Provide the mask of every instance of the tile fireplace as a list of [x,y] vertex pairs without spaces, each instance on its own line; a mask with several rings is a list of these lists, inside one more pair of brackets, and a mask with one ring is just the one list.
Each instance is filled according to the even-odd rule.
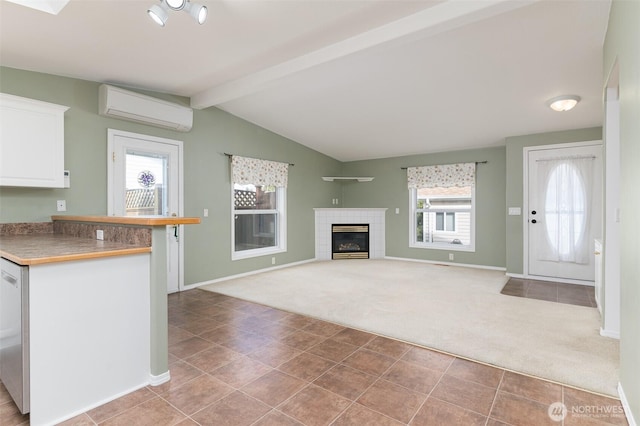
[[332,224],[332,259],[369,259],[369,224]]
[[317,260],[329,260],[333,259],[333,236],[332,227],[335,225],[367,225],[369,233],[368,254],[368,259],[380,259],[385,257],[385,222],[386,208],[315,208],[315,254]]

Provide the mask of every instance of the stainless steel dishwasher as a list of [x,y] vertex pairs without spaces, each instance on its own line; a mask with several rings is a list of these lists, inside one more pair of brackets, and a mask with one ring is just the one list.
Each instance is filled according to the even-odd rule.
[[30,412],[29,363],[29,302],[28,267],[19,265],[2,258],[0,264],[1,276],[0,299],[0,379],[14,400],[22,414]]

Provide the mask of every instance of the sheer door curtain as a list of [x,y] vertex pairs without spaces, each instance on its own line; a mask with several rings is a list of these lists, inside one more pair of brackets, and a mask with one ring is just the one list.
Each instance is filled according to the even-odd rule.
[[538,162],[538,186],[542,191],[544,222],[546,230],[546,238],[542,238],[542,243],[538,254],[540,260],[585,264],[589,263],[591,238],[590,219],[593,196],[592,184],[593,180],[593,163],[594,157],[587,157],[566,158],[542,160]]

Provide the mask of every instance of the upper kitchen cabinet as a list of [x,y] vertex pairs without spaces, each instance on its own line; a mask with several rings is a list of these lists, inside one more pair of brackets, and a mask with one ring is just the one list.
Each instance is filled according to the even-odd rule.
[[32,187],[49,188],[64,188],[64,113],[68,107],[6,94],[0,92],[0,186]]

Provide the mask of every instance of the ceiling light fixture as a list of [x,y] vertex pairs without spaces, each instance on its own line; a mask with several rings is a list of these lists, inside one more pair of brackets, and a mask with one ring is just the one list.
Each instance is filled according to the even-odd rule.
[[563,95],[561,96],[555,97],[546,102],[548,106],[555,111],[561,112],[568,111],[574,108],[581,99],[579,96],[573,95]]
[[159,25],[164,27],[168,18],[168,13],[170,10],[177,11],[183,10],[196,20],[199,24],[203,24],[206,21],[208,12],[207,7],[196,3],[192,3],[188,0],[160,0],[160,5],[156,4],[150,7],[147,12],[152,19]]

